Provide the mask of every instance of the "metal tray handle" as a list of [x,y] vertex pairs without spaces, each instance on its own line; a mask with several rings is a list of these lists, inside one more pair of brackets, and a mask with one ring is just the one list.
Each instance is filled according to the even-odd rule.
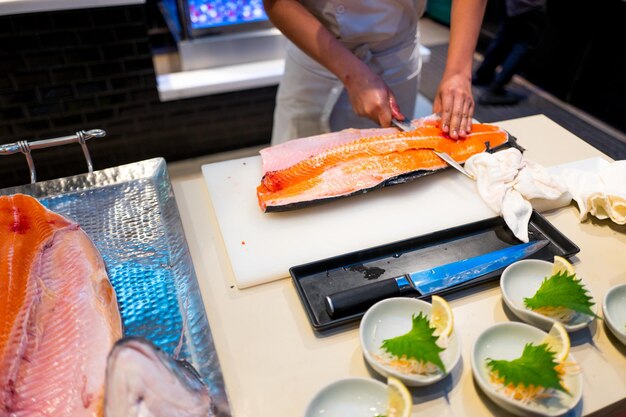
[[80,143],[87,164],[88,172],[93,172],[93,166],[91,157],[87,146],[86,141],[93,138],[100,138],[106,136],[106,131],[102,129],[94,129],[86,131],[82,130],[77,132],[73,135],[65,136],[51,139],[47,139],[31,142],[23,140],[13,143],[0,145],[0,155],[8,155],[17,153],[21,153],[25,155],[30,173],[31,183],[36,183],[36,171],[31,154],[32,149],[40,149],[63,145],[73,143]]

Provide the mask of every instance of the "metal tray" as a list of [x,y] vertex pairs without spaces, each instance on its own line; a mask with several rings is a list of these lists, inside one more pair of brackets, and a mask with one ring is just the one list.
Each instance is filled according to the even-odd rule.
[[221,370],[204,307],[164,159],[157,158],[86,174],[0,190],[0,195],[23,193],[35,197],[48,208],[79,223],[96,245],[104,259],[111,282],[116,292],[121,313],[125,335],[143,336],[168,353],[191,363],[211,390],[218,416],[231,416]]
[[[521,243],[510,231],[500,216],[489,219],[393,243],[297,266],[290,268],[290,274],[313,329],[322,333],[329,330],[347,327],[361,318],[365,311],[361,311],[344,317],[334,318],[329,316],[325,309],[324,300],[326,296],[337,292],[369,283],[374,280],[390,278],[494,251],[509,246]],[[555,255],[570,257],[579,252],[579,248],[537,212],[533,211],[529,224],[530,241],[546,239],[551,243],[528,258],[552,260]],[[446,295],[498,279],[504,269],[502,269],[436,294]],[[429,299],[430,295],[416,298]]]

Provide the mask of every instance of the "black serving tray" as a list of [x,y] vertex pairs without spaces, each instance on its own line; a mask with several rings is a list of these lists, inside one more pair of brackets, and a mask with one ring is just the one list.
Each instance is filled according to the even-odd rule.
[[[290,268],[290,274],[312,326],[315,331],[321,332],[347,325],[360,319],[366,310],[343,317],[334,318],[329,316],[325,309],[324,299],[328,295],[347,289],[425,269],[476,256],[521,243],[511,232],[500,216],[448,229],[417,237],[309,263]],[[529,223],[529,236],[531,241],[546,239],[551,243],[528,258],[552,260],[555,255],[567,258],[579,252],[579,248],[537,212],[533,211]],[[504,267],[502,269],[437,293],[439,295],[444,295],[499,279]],[[417,296],[421,299],[429,299],[431,296]]]

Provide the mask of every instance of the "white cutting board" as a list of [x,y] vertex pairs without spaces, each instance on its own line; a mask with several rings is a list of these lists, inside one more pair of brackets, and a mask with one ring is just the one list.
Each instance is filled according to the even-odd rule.
[[423,177],[407,183],[303,209],[280,213],[263,213],[257,204],[256,189],[262,176],[260,155],[204,165],[202,170],[238,288],[243,288],[288,277],[290,267],[350,252],[385,244],[492,217],[496,215],[485,205],[476,191],[473,182],[456,171],[450,170]]
[[[280,213],[263,213],[257,204],[256,191],[262,175],[260,155],[246,158],[208,164],[201,167],[238,287],[244,288],[288,277],[290,267],[401,240],[496,216],[484,203],[477,192],[474,182],[451,169],[420,178],[408,183],[303,209]],[[591,158],[548,168],[553,175],[566,168],[597,172],[609,163],[601,158]],[[551,210],[569,204],[569,199],[544,203],[536,208],[541,211]]]

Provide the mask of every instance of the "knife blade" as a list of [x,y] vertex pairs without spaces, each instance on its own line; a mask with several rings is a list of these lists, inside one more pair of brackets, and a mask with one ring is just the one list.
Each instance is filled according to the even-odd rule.
[[[457,170],[472,180],[476,179],[472,175],[463,168],[459,163],[454,160],[451,156],[444,152],[433,150],[435,154],[445,161],[449,165]],[[406,132],[410,132],[416,129],[410,122],[402,121],[392,118],[391,123],[401,130]]]
[[451,156],[444,152],[434,151],[434,153],[446,162],[446,163],[454,168],[469,178],[475,181],[475,177],[462,167],[458,162],[454,160]]
[[505,267],[516,261],[529,256],[546,246],[549,242],[547,239],[512,246],[474,257],[419,271],[334,293],[325,297],[326,310],[331,317],[336,317],[367,308],[376,302],[386,298],[403,295],[409,292],[415,292],[419,295],[430,295],[482,276]]
[[406,132],[410,132],[416,129],[417,128],[410,123],[411,122],[401,121],[397,119],[393,118],[392,117],[391,121],[395,126],[401,130]]

